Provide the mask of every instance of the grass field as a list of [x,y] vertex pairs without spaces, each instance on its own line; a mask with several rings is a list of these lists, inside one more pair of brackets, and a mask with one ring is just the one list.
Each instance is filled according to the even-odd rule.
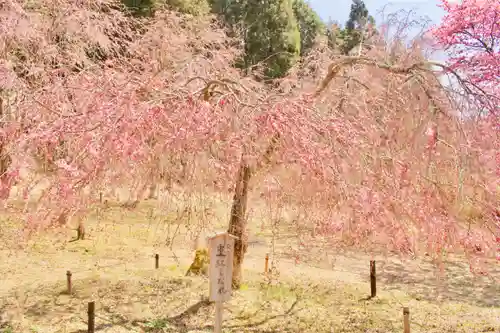
[[[17,231],[19,224],[14,214],[5,214],[0,229],[2,244],[0,255],[0,332],[26,333],[31,332],[86,332],[87,301],[96,300],[96,332],[213,332],[214,307],[206,299],[209,281],[203,277],[184,277],[193,258],[194,232],[201,227],[196,222],[204,212],[159,213],[154,201],[148,201],[131,210],[114,206],[87,217],[88,238],[82,241],[68,242],[75,234],[73,230],[51,231],[33,238],[25,248],[19,248]],[[403,262],[396,258],[377,258],[378,297],[369,300],[369,258],[360,254],[348,253],[326,255],[313,263],[305,258],[297,264],[285,254],[290,237],[275,237],[275,252],[271,250],[271,233],[267,230],[261,230],[257,221],[251,220],[250,245],[245,261],[245,283],[225,305],[224,332],[350,332],[403,332],[402,307],[409,306],[411,314],[411,332],[500,332],[500,286],[493,278],[471,276],[466,263],[457,259],[447,264],[445,273],[440,277],[431,263],[419,260]],[[211,216],[216,228],[223,229],[227,221],[228,207],[220,206]],[[271,282],[263,274],[265,253],[269,253],[279,275],[275,275]],[[66,270],[72,271],[73,294],[66,294]],[[154,253],[160,254],[160,269],[154,269]]]

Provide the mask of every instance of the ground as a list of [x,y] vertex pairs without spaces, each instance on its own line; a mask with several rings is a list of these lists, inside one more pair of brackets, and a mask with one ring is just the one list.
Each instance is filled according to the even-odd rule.
[[[208,280],[201,276],[184,276],[194,256],[195,243],[203,247],[203,240],[197,242],[190,236],[198,230],[201,211],[177,210],[176,214],[158,210],[155,201],[147,201],[130,210],[117,205],[97,210],[87,217],[87,240],[67,242],[77,234],[70,230],[60,232],[50,231],[35,237],[24,248],[18,247],[17,220],[14,212],[6,213],[1,224],[0,274],[3,278],[0,287],[0,332],[24,333],[33,332],[86,332],[87,304],[93,299],[96,303],[96,332],[213,332],[214,308],[206,299],[208,292]],[[457,257],[447,264],[445,273],[439,276],[431,263],[421,259],[404,262],[396,258],[377,258],[377,297],[369,300],[369,257],[348,252],[331,257],[326,255],[313,263],[305,257],[297,263],[286,255],[286,236],[275,237],[273,253],[271,232],[262,231],[254,219],[250,226],[250,245],[245,261],[244,273],[245,283],[225,305],[223,332],[350,332],[403,332],[402,307],[410,307],[411,332],[500,332],[500,287],[493,277],[473,277],[469,272],[468,265]],[[223,229],[228,218],[227,207],[222,207],[211,217],[218,221],[216,228]],[[271,279],[263,275],[265,253],[271,253],[271,262],[276,268]],[[69,269],[72,273],[73,291],[69,296],[66,291],[66,273]],[[160,255],[160,268],[155,270],[155,253]]]

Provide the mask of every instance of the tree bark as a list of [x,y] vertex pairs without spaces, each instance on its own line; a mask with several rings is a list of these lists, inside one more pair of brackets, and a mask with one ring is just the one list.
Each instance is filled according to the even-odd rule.
[[160,178],[160,166],[159,159],[155,157],[151,170],[149,170],[149,181],[150,183],[148,187],[148,193],[146,197],[147,200],[151,200],[158,199],[157,191],[158,189],[158,185]]
[[[236,180],[235,193],[234,193],[229,226],[228,233],[238,237],[235,242],[232,283],[233,289],[239,289],[242,281],[242,266],[244,258],[248,245],[248,239],[246,213],[248,198],[249,186],[249,182],[252,175],[252,169],[243,156],[241,162],[240,169]],[[273,135],[260,163],[255,167],[260,168],[271,163],[271,157],[276,150],[281,135],[278,132]]]
[[157,184],[155,180],[152,180],[152,185],[151,183],[148,189],[148,192],[147,199],[150,200],[158,199],[157,192]]
[[[0,174],[1,180],[5,179],[3,178],[9,167],[12,161],[9,155],[9,154],[4,151],[4,142],[0,142]],[[2,97],[0,95],[0,122],[4,123],[6,121],[2,118],[4,118],[3,101]]]
[[242,281],[242,267],[243,261],[248,245],[248,235],[247,230],[246,211],[248,198],[249,184],[251,176],[251,168],[242,157],[240,169],[237,177],[235,191],[232,206],[228,233],[238,237],[235,241],[232,282],[233,289],[239,289]]

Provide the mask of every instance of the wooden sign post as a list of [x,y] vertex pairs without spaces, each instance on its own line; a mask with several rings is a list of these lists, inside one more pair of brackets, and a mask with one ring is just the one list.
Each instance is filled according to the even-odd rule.
[[236,237],[224,232],[209,238],[210,265],[209,269],[210,289],[209,288],[210,301],[214,301],[216,305],[214,333],[222,333],[222,327],[223,302],[229,300],[231,296],[232,286],[233,257],[234,253],[234,241]]

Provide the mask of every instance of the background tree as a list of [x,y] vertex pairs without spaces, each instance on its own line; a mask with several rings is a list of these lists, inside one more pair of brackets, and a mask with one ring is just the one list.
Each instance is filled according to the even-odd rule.
[[[225,23],[230,27],[234,29],[237,25],[239,29],[244,29],[241,24],[244,22],[247,5],[247,0],[236,0],[238,1],[230,0],[211,0],[212,11],[215,13],[220,15]],[[236,33],[243,33],[237,30]]]
[[206,0],[121,0],[124,5],[128,8],[133,15],[140,17],[149,17],[154,16],[155,12],[164,7],[167,6],[182,13],[190,14],[196,16],[205,15],[210,12],[210,3]]
[[298,23],[299,30],[300,34],[301,45],[300,52],[301,56],[306,55],[313,45],[318,35],[324,35],[326,31],[325,30],[325,24],[321,20],[317,13],[310,7],[310,5],[303,0],[294,0],[293,5],[293,9],[294,15]]
[[283,76],[293,65],[298,59],[300,55],[300,34],[297,21],[294,15],[292,0],[268,0],[264,1],[256,0],[248,0],[245,12],[245,31],[244,38],[245,44],[244,67],[248,68],[262,62],[265,66],[264,71],[265,76],[269,78],[275,78]]
[[170,6],[169,7],[182,13],[190,14],[195,16],[199,16],[206,15],[210,13],[211,9],[210,3],[206,0],[164,0],[166,5]]
[[[278,1],[271,0],[262,2],[247,0],[232,1],[222,0],[213,0],[212,5],[213,11],[220,15],[233,32],[232,35],[240,35],[245,41],[247,54],[239,66],[243,68],[254,65],[263,59],[271,58],[263,64],[270,77],[281,77],[297,61],[297,52],[303,57],[312,47],[317,36],[325,34],[325,26],[317,14],[304,0]],[[300,42],[297,47],[297,39],[300,35]],[[258,19],[259,24],[255,25],[255,18]],[[290,2],[292,6],[292,12],[290,12]],[[299,29],[297,34],[296,27]]]
[[159,0],[122,0],[122,3],[130,10],[133,15],[140,16],[150,16],[154,15],[155,10],[158,5]]
[[346,23],[345,27],[341,33],[342,44],[341,49],[342,54],[347,55],[352,50],[356,47],[360,45],[365,37],[364,35],[366,32],[365,30],[369,22],[372,26],[374,23],[374,18],[370,16],[368,10],[366,6],[362,0],[353,0],[350,11],[349,18]]
[[327,24],[326,34],[328,47],[329,46],[333,51],[337,49],[339,45],[339,42],[341,42],[341,35],[342,31],[340,25],[336,22],[330,20]]

